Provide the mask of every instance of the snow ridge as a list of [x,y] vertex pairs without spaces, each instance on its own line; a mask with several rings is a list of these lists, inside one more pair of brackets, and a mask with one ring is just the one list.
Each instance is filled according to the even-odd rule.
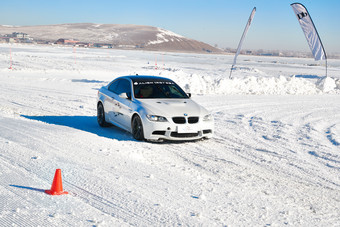
[[315,80],[311,80],[303,78],[299,78],[294,76],[282,76],[274,77],[276,76],[256,77],[251,75],[242,77],[235,77],[231,79],[225,77],[216,79],[209,76],[205,76],[194,74],[190,74],[186,76],[181,75],[181,72],[177,72],[173,75],[170,74],[175,81],[179,81],[179,84],[187,89],[187,91],[196,94],[219,94],[230,95],[241,94],[264,95],[281,95],[320,94],[324,93],[327,94],[340,94],[340,86],[336,85],[340,82],[338,78],[325,77]]

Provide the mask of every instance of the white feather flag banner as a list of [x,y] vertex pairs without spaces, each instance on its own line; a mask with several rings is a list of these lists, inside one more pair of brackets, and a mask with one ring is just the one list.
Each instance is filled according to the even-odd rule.
[[293,3],[291,5],[304,33],[307,40],[309,46],[314,56],[315,61],[316,60],[325,60],[327,59],[325,51],[318,33],[312,20],[307,10],[302,4],[298,3]]
[[237,50],[235,54],[233,62],[230,73],[230,77],[231,79],[231,75],[233,68],[236,64],[237,57],[239,54],[243,43],[248,30],[254,17],[256,11],[256,7],[254,7],[250,15],[245,28],[239,43],[238,46]]

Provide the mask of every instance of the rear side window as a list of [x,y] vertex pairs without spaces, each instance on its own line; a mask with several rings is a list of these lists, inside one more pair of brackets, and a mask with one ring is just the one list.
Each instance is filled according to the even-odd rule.
[[109,85],[108,90],[112,92],[116,93],[115,90],[115,89],[117,86],[120,80],[117,80],[113,82]]
[[131,94],[131,85],[130,81],[129,81],[125,79],[121,79],[114,81],[108,88],[108,90],[114,93],[119,95],[120,94],[124,93]]

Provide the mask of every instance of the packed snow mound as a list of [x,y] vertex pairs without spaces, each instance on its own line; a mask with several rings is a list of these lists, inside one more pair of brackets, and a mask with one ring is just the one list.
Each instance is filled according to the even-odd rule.
[[334,79],[327,77],[325,77],[317,81],[317,87],[324,92],[328,92],[332,91],[337,87],[336,83]]
[[276,77],[272,76],[258,76],[250,75],[242,77],[235,77],[230,79],[226,76],[216,79],[206,75],[191,74],[184,77],[178,71],[171,77],[189,92],[196,94],[241,94],[264,95],[280,95],[319,94],[325,93],[334,94],[340,94],[339,79],[327,77],[318,80],[312,79],[300,78],[293,76],[280,76]]

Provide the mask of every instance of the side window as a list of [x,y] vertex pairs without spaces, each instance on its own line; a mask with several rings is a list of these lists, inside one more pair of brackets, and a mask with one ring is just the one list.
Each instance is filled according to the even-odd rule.
[[116,93],[115,90],[116,92],[116,88],[120,81],[121,80],[117,80],[115,81],[109,85],[108,90],[112,92]]
[[127,96],[131,95],[131,85],[129,81],[125,79],[119,79],[121,80],[114,81],[108,88],[110,91],[114,93],[120,95],[118,94],[126,93],[129,95]]

